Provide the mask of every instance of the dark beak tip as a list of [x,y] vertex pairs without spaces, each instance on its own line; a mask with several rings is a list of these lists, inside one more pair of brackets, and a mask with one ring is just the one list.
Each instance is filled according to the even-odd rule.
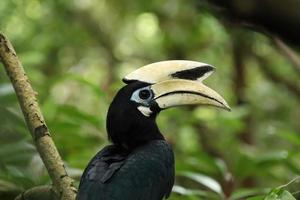
[[229,106],[223,106],[225,105],[219,107],[229,112],[233,111],[232,110]]
[[224,109],[229,112],[231,112],[233,110],[228,106],[227,105]]

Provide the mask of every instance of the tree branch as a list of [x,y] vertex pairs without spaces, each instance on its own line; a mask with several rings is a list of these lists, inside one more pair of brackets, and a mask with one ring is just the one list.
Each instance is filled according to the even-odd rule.
[[57,197],[55,192],[54,192],[52,187],[47,185],[43,186],[38,186],[30,189],[23,192],[14,199],[17,200],[58,200],[58,197]]
[[284,1],[280,0],[253,0],[249,1],[231,0],[207,0],[223,9],[218,9],[218,12],[232,21],[237,22],[242,25],[249,26],[259,31],[265,32],[266,31],[278,35],[282,38],[299,46],[300,44],[300,14],[299,10],[300,2],[299,0],[288,0]]
[[272,37],[274,43],[281,52],[289,61],[297,72],[300,74],[300,59],[296,53],[287,45],[280,39],[277,37]]
[[300,87],[297,83],[283,77],[277,74],[271,70],[269,66],[271,65],[268,60],[260,56],[256,55],[254,55],[258,62],[260,66],[260,68],[266,77],[273,81],[274,83],[278,83],[284,86],[298,98],[300,98]]
[[[233,83],[233,89],[236,99],[237,106],[243,106],[250,105],[246,98],[247,80],[247,69],[246,62],[248,45],[249,44],[245,43],[244,36],[240,34],[237,30],[231,30],[232,51],[233,61],[234,72]],[[237,137],[241,142],[240,143],[254,146],[255,142],[253,138],[254,134],[252,130],[252,126],[251,122],[253,117],[253,113],[249,112],[248,114],[241,119],[245,125],[243,129],[238,132]],[[255,186],[255,178],[251,176],[247,176],[240,180],[243,187],[249,188]]]
[[36,147],[47,169],[49,175],[52,180],[54,187],[53,189],[60,199],[69,200],[75,199],[76,194],[76,190],[73,185],[73,180],[68,176],[64,166],[63,162],[51,137],[38,104],[36,97],[37,93],[33,90],[31,86],[21,63],[19,60],[13,47],[9,41],[4,35],[0,33],[0,58],[4,65],[6,71],[11,81],[19,101],[19,103],[26,121],[29,130],[31,134],[34,141]]

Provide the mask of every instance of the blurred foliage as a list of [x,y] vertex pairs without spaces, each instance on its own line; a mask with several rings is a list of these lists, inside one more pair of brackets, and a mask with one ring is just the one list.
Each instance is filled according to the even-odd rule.
[[[284,80],[299,86],[299,76],[266,36],[247,30],[241,29],[217,16],[206,1],[162,0],[137,1],[105,0],[12,0],[0,2],[0,28],[11,40],[38,95],[41,107],[56,144],[66,164],[69,174],[77,180],[77,184],[83,169],[94,154],[107,143],[105,124],[106,112],[114,94],[123,84],[120,79],[127,73],[141,66],[155,61],[171,59],[188,59],[209,63],[217,67],[217,72],[206,81],[208,85],[215,89],[227,99],[232,108],[232,113],[206,107],[177,108],[165,111],[158,118],[158,124],[167,139],[173,146],[176,157],[176,182],[170,200],[219,199],[225,198],[238,199],[263,199],[267,193],[266,199],[293,199],[291,193],[299,197],[300,181],[293,181],[288,188],[277,187],[290,182],[300,174],[300,115],[299,102],[300,94],[289,88]],[[50,183],[49,177],[33,145],[12,87],[1,65],[0,70],[0,199],[12,199],[23,190],[39,185]],[[279,77],[276,82],[270,74]],[[265,61],[262,66],[261,59]]]

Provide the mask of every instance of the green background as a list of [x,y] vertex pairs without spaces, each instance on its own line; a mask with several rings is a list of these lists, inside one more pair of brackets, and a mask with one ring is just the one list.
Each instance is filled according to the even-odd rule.
[[[214,10],[206,1],[162,0],[137,1],[107,0],[13,0],[0,2],[0,29],[12,42],[34,88],[37,92],[40,105],[53,138],[71,176],[78,182],[83,169],[94,154],[104,146],[108,144],[105,127],[106,112],[111,101],[118,89],[124,85],[121,80],[124,75],[146,64],[162,60],[177,59],[185,59],[199,61],[214,65],[218,70],[204,82],[219,93],[227,100],[232,109],[231,113],[210,107],[184,107],[170,109],[161,113],[157,121],[162,132],[174,148],[176,160],[176,182],[170,200],[221,199],[227,197],[238,199],[269,193],[270,189],[286,184],[295,179],[300,172],[300,110],[299,106],[300,92],[292,88],[299,86],[299,75],[288,61],[274,45],[273,41],[264,35],[251,30],[238,27],[215,14]],[[13,198],[19,193],[34,186],[51,183],[43,164],[33,145],[31,137],[27,129],[14,92],[2,66],[0,66],[0,198],[4,200]],[[296,193],[300,187],[296,180],[284,188]],[[274,189],[270,199],[278,199],[287,193]]]

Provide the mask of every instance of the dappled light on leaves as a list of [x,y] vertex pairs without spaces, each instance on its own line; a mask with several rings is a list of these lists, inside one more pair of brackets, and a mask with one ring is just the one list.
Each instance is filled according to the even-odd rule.
[[[38,99],[49,129],[53,132],[53,138],[70,174],[78,181],[82,171],[90,159],[99,149],[108,144],[105,123],[107,109],[115,93],[123,86],[122,77],[137,68],[151,62],[172,59],[186,59],[200,61],[216,66],[216,73],[204,82],[224,96],[232,108],[231,113],[205,106],[169,109],[157,117],[158,126],[168,141],[173,146],[176,157],[176,171],[179,171],[170,200],[218,199],[227,197],[233,199],[256,198],[268,195],[266,200],[281,199],[292,200],[291,194],[299,193],[299,182],[294,182],[290,187],[278,188],[294,179],[300,172],[299,152],[300,148],[300,84],[299,73],[292,67],[292,63],[284,56],[268,35],[243,28],[216,14],[214,8],[209,4],[183,0],[151,1],[128,1],[66,0],[57,1],[45,0],[0,1],[0,28],[11,40],[21,60],[32,85],[38,93]],[[48,184],[49,179],[30,138],[12,87],[1,64],[0,71],[0,200],[12,199],[23,190],[39,185]],[[295,54],[299,56],[299,48],[295,47]]]

